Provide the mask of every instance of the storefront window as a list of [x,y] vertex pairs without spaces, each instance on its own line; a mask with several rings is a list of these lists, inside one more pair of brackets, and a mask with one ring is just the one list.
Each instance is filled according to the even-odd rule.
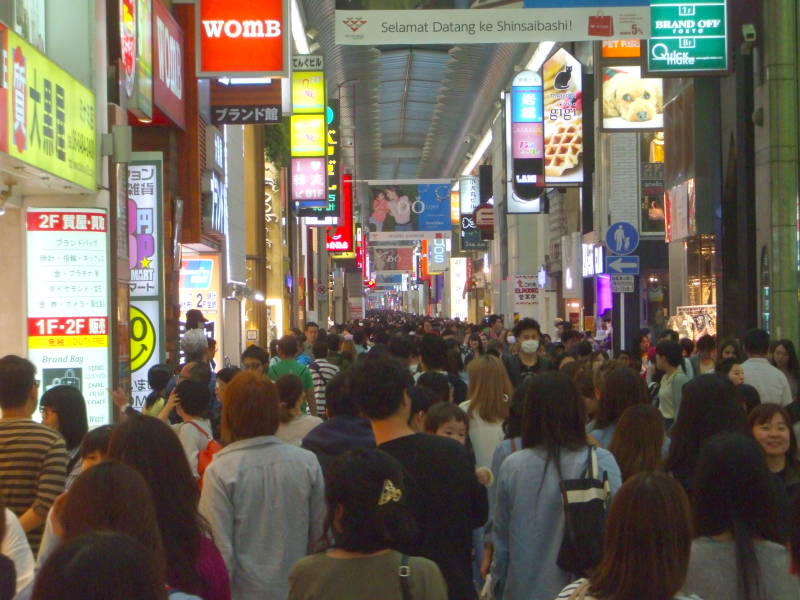
[[689,291],[688,296],[690,305],[716,305],[716,276],[714,270],[714,235],[705,234],[687,240],[687,260]]

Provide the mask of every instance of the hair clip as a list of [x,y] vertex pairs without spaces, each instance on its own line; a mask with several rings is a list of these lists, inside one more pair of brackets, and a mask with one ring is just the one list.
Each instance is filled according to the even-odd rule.
[[387,479],[384,482],[382,491],[378,503],[379,507],[392,502],[399,502],[402,496],[402,490],[395,487],[392,481]]

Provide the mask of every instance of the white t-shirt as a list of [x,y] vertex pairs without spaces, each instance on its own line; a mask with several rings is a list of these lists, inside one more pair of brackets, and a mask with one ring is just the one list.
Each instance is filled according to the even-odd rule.
[[[491,423],[486,421],[480,417],[476,410],[470,418],[469,427],[469,436],[475,454],[477,467],[491,467],[493,455],[497,445],[505,438],[502,426],[502,421]],[[464,412],[468,412],[470,401],[468,400],[459,405]]]
[[14,562],[16,573],[16,592],[20,590],[33,580],[35,563],[33,555],[22,526],[14,513],[7,508],[5,509],[6,529],[0,552]]
[[322,423],[322,419],[318,417],[302,413],[287,423],[281,423],[275,435],[280,439],[296,446],[300,446],[304,437],[313,429],[318,425]]
[[[194,477],[199,480],[198,465],[198,454],[205,449],[211,439],[212,431],[211,422],[207,419],[192,419],[192,421],[172,425],[173,429],[179,437]],[[199,427],[204,431],[202,432],[197,428]]]

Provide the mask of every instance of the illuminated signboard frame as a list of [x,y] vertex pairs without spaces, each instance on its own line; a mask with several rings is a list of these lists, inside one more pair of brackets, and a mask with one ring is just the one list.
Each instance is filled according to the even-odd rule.
[[[312,114],[310,115],[293,115],[291,118],[291,156],[312,158],[325,156],[326,148],[326,127],[324,114]],[[306,139],[302,139],[304,135]]]
[[37,368],[42,392],[57,385],[71,385],[80,389],[85,399],[89,427],[110,423],[111,405],[107,390],[110,386],[110,321],[108,228],[111,224],[106,210],[94,208],[28,208],[26,213],[28,358]]
[[345,258],[345,256],[351,254],[355,258],[353,211],[353,175],[344,173],[342,181],[342,209],[338,227],[328,227],[326,231],[326,250],[334,254],[334,258]]
[[[539,72],[523,71],[516,75],[512,83],[511,92],[506,94],[506,148],[507,172],[511,174],[508,184],[506,208],[507,214],[538,214],[542,212],[542,196],[545,189],[543,89],[543,81]],[[534,148],[529,158],[514,158],[514,147],[521,147],[522,142],[538,145],[538,149]],[[534,179],[530,182],[526,181],[521,183],[532,197],[528,198],[519,197],[514,180],[522,177]],[[528,98],[533,101],[533,106],[520,106],[526,102]],[[538,196],[531,190],[542,189]],[[540,150],[540,156],[534,156]]]
[[[198,0],[195,7],[196,59],[197,78],[242,77],[287,77],[290,71],[291,61],[291,9],[289,0],[276,0],[270,3],[256,2],[249,0]],[[254,45],[252,39],[271,39],[264,37],[245,35],[244,21],[264,22],[263,15],[264,7],[279,3],[281,7],[281,43]],[[237,21],[242,29],[231,29],[229,33],[240,42],[233,49],[226,52],[220,52],[218,43],[209,43],[201,31],[205,28],[201,22],[208,16],[214,16],[216,21],[223,21],[223,28],[230,22]],[[246,57],[250,60],[275,55],[278,49],[280,56],[280,66],[260,69],[236,67],[236,61]],[[221,68],[206,67],[210,56],[218,57],[223,53],[230,63]],[[260,9],[263,14],[252,14]],[[242,38],[251,44],[241,43]],[[214,11],[212,15],[207,14],[209,10]],[[219,38],[225,35],[224,29]]]

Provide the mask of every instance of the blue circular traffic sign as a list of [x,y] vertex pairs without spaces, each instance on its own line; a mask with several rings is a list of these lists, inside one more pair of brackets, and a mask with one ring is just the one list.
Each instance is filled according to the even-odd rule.
[[637,248],[639,244],[639,233],[635,227],[631,224],[626,222],[617,222],[610,226],[606,234],[606,243],[609,250],[618,255],[628,255],[634,252]]

